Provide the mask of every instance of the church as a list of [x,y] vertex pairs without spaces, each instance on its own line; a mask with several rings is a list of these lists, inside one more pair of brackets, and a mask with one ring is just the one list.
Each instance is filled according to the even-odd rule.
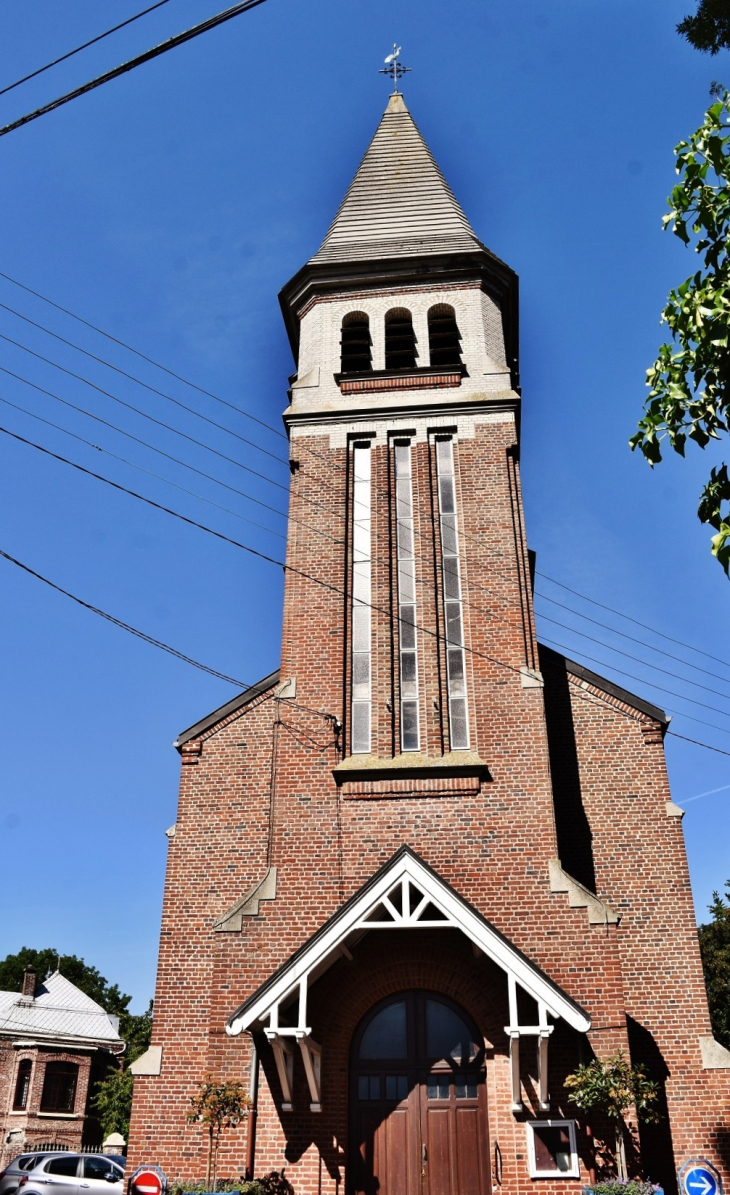
[[570,1104],[564,1080],[578,1065],[622,1051],[659,1085],[661,1120],[649,1126],[629,1115],[624,1139],[629,1170],[677,1193],[677,1173],[690,1158],[704,1158],[726,1177],[730,1166],[730,1054],[711,1035],[679,808],[670,797],[663,745],[668,719],[660,708],[537,643],[532,604],[533,557],[528,548],[520,489],[519,279],[478,239],[396,89],[319,251],[282,288],[281,305],[296,365],[284,418],[290,445],[291,489],[280,668],[179,735],[181,781],[177,821],[170,831],[152,1046],[136,1063],[130,1164],[158,1162],[171,1179],[200,1180],[205,1173],[206,1132],[186,1120],[190,1097],[205,1076],[244,1083],[253,1105],[242,1125],[222,1135],[217,1174],[232,1179],[283,1170],[297,1195],[480,1195],[537,1191],[575,1195],[594,1178],[613,1139],[611,1124]]

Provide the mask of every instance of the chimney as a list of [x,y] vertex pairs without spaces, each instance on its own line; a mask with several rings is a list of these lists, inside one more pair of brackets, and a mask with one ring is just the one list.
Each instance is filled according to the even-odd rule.
[[23,973],[22,996],[27,997],[34,998],[36,983],[36,971],[31,967],[27,967]]

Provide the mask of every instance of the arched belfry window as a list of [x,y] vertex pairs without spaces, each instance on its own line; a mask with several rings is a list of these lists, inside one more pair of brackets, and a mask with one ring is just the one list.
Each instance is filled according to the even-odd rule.
[[385,370],[413,370],[416,366],[416,340],[410,311],[403,308],[395,308],[387,312],[385,318]]
[[435,368],[459,366],[462,364],[461,351],[461,336],[456,322],[454,308],[445,304],[437,304],[428,311],[428,322],[430,361],[431,367]]
[[364,312],[350,312],[343,319],[341,334],[341,370],[342,374],[367,372],[372,369],[371,339],[369,327],[369,317]]

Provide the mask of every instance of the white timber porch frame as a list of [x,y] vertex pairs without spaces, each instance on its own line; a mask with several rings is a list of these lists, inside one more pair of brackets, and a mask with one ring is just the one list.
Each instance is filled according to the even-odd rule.
[[[230,1017],[225,1030],[231,1036],[262,1027],[273,1049],[284,1100],[282,1110],[292,1110],[294,1046],[298,1045],[304,1066],[313,1111],[321,1110],[322,1049],[313,1039],[308,1020],[308,995],[310,985],[341,957],[351,958],[350,949],[364,934],[379,929],[457,928],[470,940],[476,953],[483,953],[507,974],[509,1025],[504,1027],[510,1043],[512,1112],[522,1111],[520,1076],[520,1041],[524,1036],[536,1038],[539,1111],[549,1111],[548,1044],[554,1027],[547,1018],[563,1018],[574,1030],[585,1034],[591,1027],[590,1016],[568,996],[408,848],[403,848],[282,967]],[[518,1013],[518,986],[537,1002],[538,1025],[520,1025]]]

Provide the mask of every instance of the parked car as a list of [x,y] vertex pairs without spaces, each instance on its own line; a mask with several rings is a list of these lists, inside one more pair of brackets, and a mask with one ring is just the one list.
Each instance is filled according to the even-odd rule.
[[115,1195],[122,1195],[125,1160],[121,1155],[83,1154],[68,1152],[53,1153],[21,1155],[10,1164],[0,1177],[0,1195],[62,1195]]
[[12,1160],[0,1173],[0,1195],[14,1195],[25,1172],[29,1169],[33,1168],[46,1157],[50,1156],[48,1152],[36,1152],[25,1152]]

